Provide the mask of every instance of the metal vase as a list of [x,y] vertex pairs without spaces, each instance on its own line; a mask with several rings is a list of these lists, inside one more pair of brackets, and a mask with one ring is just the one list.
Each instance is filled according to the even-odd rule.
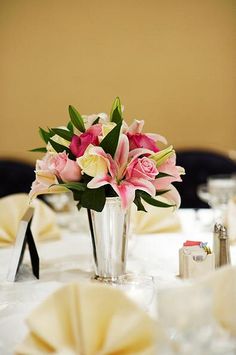
[[125,274],[126,270],[127,247],[130,222],[130,211],[124,211],[121,206],[121,202],[119,197],[107,197],[105,205],[101,212],[97,212],[93,210],[89,210],[88,213],[91,235],[92,242],[95,273],[95,279],[105,282],[115,282],[119,276]]

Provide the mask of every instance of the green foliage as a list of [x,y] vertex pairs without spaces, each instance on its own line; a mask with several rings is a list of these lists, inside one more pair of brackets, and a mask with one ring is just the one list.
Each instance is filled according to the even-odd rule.
[[44,147],[39,147],[41,148],[35,148],[28,151],[32,152],[47,152],[47,149]]
[[100,117],[95,118],[97,119],[91,124],[94,125],[99,123],[99,121]]
[[117,124],[121,122],[122,120],[122,114],[121,103],[119,97],[116,97],[116,98],[113,103],[110,115],[110,118],[111,122],[115,122]]
[[171,177],[173,176],[171,175],[163,172],[159,172],[157,176],[155,177],[158,178]]
[[49,131],[49,132],[46,131],[40,127],[39,128],[39,133],[42,139],[43,139],[46,144],[48,143],[49,139],[53,136],[53,132]]
[[73,133],[74,133],[74,127],[71,121],[69,121],[67,125],[67,129]]
[[52,128],[51,131],[57,135],[70,142],[74,134],[71,131],[59,128]]
[[137,207],[138,212],[139,211],[142,211],[147,212],[141,200],[141,199],[140,195],[138,191],[136,191],[134,202]]
[[85,128],[83,119],[79,112],[72,106],[70,104],[69,109],[69,113],[73,126],[77,128],[80,132],[85,132]]
[[143,200],[149,204],[154,206],[157,207],[167,208],[171,207],[175,207],[177,205],[170,204],[164,203],[166,202],[159,201],[153,198],[147,193],[143,191],[139,191],[140,196]]
[[81,196],[80,204],[85,208],[90,209],[92,209],[98,212],[100,212],[102,211],[105,204],[106,196],[104,187],[103,186],[101,187],[96,189],[92,189],[86,188],[82,195]]
[[65,183],[59,184],[67,188],[73,192],[76,191],[82,192],[80,191],[85,191],[86,187],[86,184],[85,183],[77,182],[67,182],[69,183]]
[[62,145],[56,142],[51,139],[49,139],[49,141],[52,146],[57,153],[60,153],[66,151],[64,152],[68,153],[68,155],[70,159],[75,160],[75,158],[73,154],[71,152],[69,148]]
[[101,146],[107,154],[109,154],[113,157],[114,157],[117,147],[119,139],[121,127],[122,125],[122,121],[121,121],[104,137],[100,144],[100,148]]

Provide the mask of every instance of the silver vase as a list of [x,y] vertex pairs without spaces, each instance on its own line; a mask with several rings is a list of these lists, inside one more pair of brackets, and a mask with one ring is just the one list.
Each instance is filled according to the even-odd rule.
[[88,211],[89,220],[92,242],[95,273],[95,279],[104,282],[115,282],[119,276],[124,275],[126,271],[127,247],[130,222],[130,211],[124,211],[121,206],[121,202],[119,197],[107,197],[105,205],[101,212],[97,212],[93,210]]

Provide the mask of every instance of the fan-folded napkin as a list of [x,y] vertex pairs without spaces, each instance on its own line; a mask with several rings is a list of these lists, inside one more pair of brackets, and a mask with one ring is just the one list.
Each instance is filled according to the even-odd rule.
[[[181,223],[176,211],[173,211],[173,208],[158,208],[143,202],[143,204],[147,212],[140,211],[136,211],[136,206],[132,210],[132,220],[134,233],[138,234],[159,233],[157,232],[163,233],[162,232],[166,233],[179,232],[181,229]],[[168,203],[167,200],[162,199],[162,201]]]
[[231,244],[232,243],[236,243],[236,196],[235,196],[229,201],[228,206],[228,208],[226,214],[226,223]]
[[152,355],[157,354],[156,347],[156,340],[164,341],[165,337],[161,328],[159,329],[156,322],[119,290],[108,286],[84,283],[85,284],[70,284],[58,290],[50,296],[31,313],[27,320],[27,322],[30,332],[21,345],[19,345],[16,351],[17,355],[62,354],[97,355],[120,354],[133,354]]
[[[0,247],[10,245],[14,243],[16,236],[19,223],[26,210],[29,206],[29,199],[27,194],[21,193],[7,196],[0,199]],[[56,224],[56,216],[54,212],[42,201],[36,199],[32,204],[35,209],[34,211],[34,215],[32,220],[31,229],[35,240],[41,241],[49,239],[55,239],[60,238],[60,232],[58,227]]]
[[[236,266],[227,266],[219,269],[202,278],[197,280],[192,284],[187,285],[161,291],[159,297],[160,316],[165,323],[169,317],[172,322],[176,322],[176,328],[186,326],[193,326],[193,322],[199,322],[198,327],[207,322],[211,322],[211,317],[215,320],[226,330],[233,336],[236,337]],[[175,302],[171,302],[174,298]]]

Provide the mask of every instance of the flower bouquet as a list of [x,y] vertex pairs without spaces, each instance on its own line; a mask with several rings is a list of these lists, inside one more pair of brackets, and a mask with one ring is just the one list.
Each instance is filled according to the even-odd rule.
[[[47,131],[39,127],[39,132],[47,147],[37,148],[32,150],[46,153],[42,160],[36,160],[36,179],[32,186],[30,197],[33,198],[40,194],[63,192],[71,190],[75,201],[78,201],[77,208],[85,207],[99,212],[103,210],[107,197],[119,196],[123,210],[128,208],[134,202],[139,210],[146,211],[142,201],[158,207],[171,207],[179,205],[180,200],[177,190],[173,187],[172,182],[181,181],[180,175],[184,173],[183,168],[176,166],[175,152],[172,146],[161,150],[156,143],[160,142],[166,144],[166,139],[161,135],[149,133],[142,133],[144,122],[136,120],[129,126],[123,121],[121,104],[119,98],[116,98],[112,107],[110,117],[104,113],[87,116],[81,116],[73,106],[69,106],[70,120],[66,127],[58,128],[51,128]],[[158,200],[161,194],[171,202],[167,203]]]
[[[162,149],[158,148],[158,142],[167,144],[166,139],[160,135],[142,132],[144,121],[135,120],[129,127],[123,119],[123,112],[120,99],[116,98],[112,106],[110,116],[103,113],[87,116],[82,116],[73,106],[69,106],[70,122],[64,127],[45,129],[39,128],[39,132],[47,147],[37,148],[32,151],[46,152],[42,159],[36,161],[36,179],[33,183],[30,195],[31,199],[41,194],[64,192],[69,190],[73,192],[73,197],[77,204],[78,210],[82,207],[88,209],[90,226],[94,249],[98,246],[101,238],[105,240],[104,234],[109,234],[116,232],[122,236],[127,225],[126,213],[133,202],[139,210],[146,211],[143,201],[157,207],[177,207],[180,202],[179,194],[171,182],[181,181],[180,175],[184,173],[181,167],[176,166],[175,152],[172,146]],[[120,242],[112,243],[119,252],[120,257],[124,259],[124,245]],[[99,240],[94,231],[100,230],[103,225],[106,230],[101,231],[102,236]],[[102,212],[106,213],[106,220],[101,219]],[[157,198],[164,195],[166,203]],[[94,225],[97,215],[99,228]],[[94,255],[97,260],[99,255],[95,249]],[[110,267],[103,265],[103,270]],[[119,212],[115,205],[119,204]],[[102,256],[102,260],[107,259]]]

